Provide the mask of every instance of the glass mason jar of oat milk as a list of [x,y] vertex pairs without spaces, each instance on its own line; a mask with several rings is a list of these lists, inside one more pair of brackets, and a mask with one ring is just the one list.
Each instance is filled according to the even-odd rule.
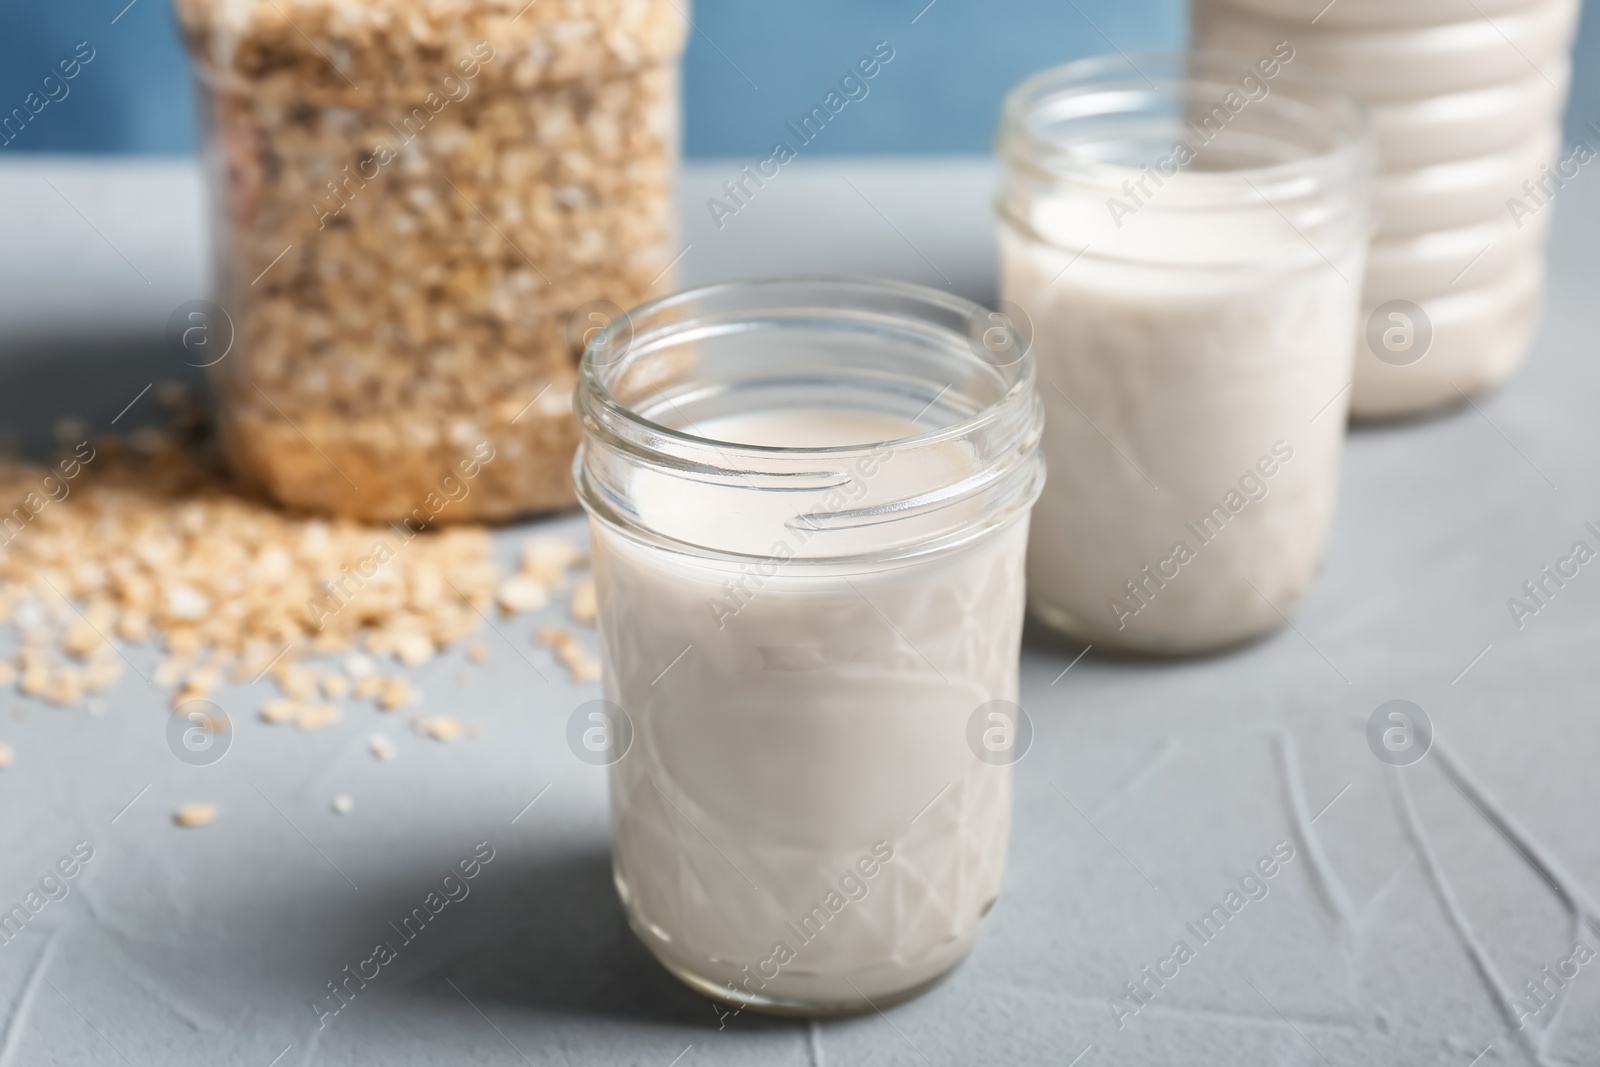
[[635,931],[667,967],[697,990],[736,1004],[792,1013],[846,1013],[911,995],[938,979],[966,954],[998,892],[1010,822],[1010,767],[981,759],[967,735],[980,709],[1016,699],[1028,512],[1043,482],[1032,362],[1016,344],[993,344],[996,326],[976,304],[903,283],[818,279],[722,284],[636,308],[591,341],[575,400],[585,438],[574,467],[579,496],[588,511],[600,609],[605,698],[631,727],[632,744],[610,770],[615,881]]
[[1288,46],[1252,57],[1205,53],[1099,58],[1045,71],[1018,86],[1006,100],[999,145],[1004,171],[998,200],[1003,295],[1030,324],[1046,423],[1043,445],[1050,478],[1033,515],[1028,564],[1029,604],[1044,622],[1093,644],[1158,653],[1189,653],[1232,645],[1280,625],[1318,569],[1334,507],[1369,226],[1370,133],[1363,109],[1353,98],[1293,70]]

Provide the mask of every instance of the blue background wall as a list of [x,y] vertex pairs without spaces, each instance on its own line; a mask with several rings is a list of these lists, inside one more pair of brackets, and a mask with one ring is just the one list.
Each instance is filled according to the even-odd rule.
[[[860,105],[853,105],[809,151],[820,153],[987,153],[1000,99],[1007,88],[1031,71],[1088,54],[1179,47],[1185,38],[1185,0],[939,0],[924,10],[927,0],[697,0],[685,74],[685,148],[690,156],[750,155],[767,149],[785,122],[817,103],[848,64],[880,40],[888,40],[897,53]],[[88,40],[97,57],[71,85],[71,96],[49,107],[1,154],[23,151],[189,152],[194,144],[186,57],[176,41],[168,0],[58,0],[0,0],[0,112],[9,112],[80,41]],[[1600,116],[1599,21],[1586,8],[1569,129]]]

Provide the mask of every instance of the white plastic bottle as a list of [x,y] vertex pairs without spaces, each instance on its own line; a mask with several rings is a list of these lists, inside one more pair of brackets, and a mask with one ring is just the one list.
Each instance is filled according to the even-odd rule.
[[1560,148],[1560,119],[1571,71],[1569,55],[1579,8],[1576,0],[1273,0],[1192,0],[1195,46],[1251,55],[1284,39],[1296,50],[1295,64],[1336,77],[1369,101],[1378,145],[1377,222],[1363,297],[1364,332],[1356,347],[1352,414],[1375,418],[1405,416],[1452,404],[1509,376],[1532,344],[1542,300],[1544,243],[1553,201],[1594,151],[1586,145],[1574,155]]

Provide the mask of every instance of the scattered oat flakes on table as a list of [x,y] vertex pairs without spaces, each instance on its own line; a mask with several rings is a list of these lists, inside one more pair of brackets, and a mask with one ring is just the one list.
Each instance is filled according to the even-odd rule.
[[548,590],[558,590],[564,583],[567,570],[579,564],[583,559],[583,553],[571,543],[559,538],[547,536],[536,536],[528,539],[524,544],[521,557],[521,572],[539,583]]
[[272,674],[280,689],[287,698],[304,701],[310,699],[317,693],[317,674],[311,667],[284,660],[273,669]]
[[302,705],[295,701],[284,699],[270,700],[261,708],[259,714],[261,719],[275,725],[295,721],[301,713]]
[[185,667],[183,663],[174,659],[164,659],[158,663],[153,674],[153,682],[156,686],[164,688],[174,686],[181,680]]
[[427,635],[419,633],[401,633],[394,638],[394,653],[406,666],[418,666],[431,660],[437,651],[433,642]]
[[[163,688],[183,686],[180,701],[204,698],[226,677],[249,683],[269,669],[285,698],[314,700],[322,671],[294,661],[303,652],[345,652],[369,633],[384,632],[400,655],[417,661],[425,642],[431,650],[464,637],[481,622],[477,613],[492,604],[499,574],[490,557],[487,531],[468,527],[416,534],[402,542],[393,529],[346,521],[313,520],[277,511],[235,486],[195,440],[143,431],[139,436],[86,443],[60,468],[73,487],[70,505],[46,508],[31,519],[26,535],[12,539],[0,560],[0,619],[10,618],[23,646],[14,662],[0,664],[0,684],[19,683],[24,694],[74,704],[115,682],[124,668],[110,636],[133,642],[154,638],[164,651],[153,678]],[[48,468],[0,457],[0,497],[24,497]],[[371,562],[380,543],[393,555],[372,576]],[[364,660],[347,661],[345,672],[355,679]]]
[[463,727],[459,720],[451,716],[433,716],[417,720],[416,727],[419,733],[438,741],[452,741],[462,736]]
[[208,825],[215,821],[217,814],[217,806],[211,803],[197,803],[184,804],[173,814],[173,822],[179,827],[198,827]]
[[294,721],[300,731],[311,731],[321,729],[335,724],[341,720],[341,711],[338,706],[330,704],[303,706],[296,715]]
[[496,599],[504,615],[508,616],[522,613],[538,611],[547,606],[549,599],[545,585],[531,576],[518,574],[506,579],[500,585],[496,594]]
[[41,666],[24,668],[19,682],[19,689],[24,695],[35,696],[42,696],[50,686],[50,675],[48,669]]
[[76,669],[71,667],[61,669],[52,675],[43,693],[44,698],[59,706],[65,706],[79,702],[84,695],[83,674]]
[[353,810],[354,806],[353,799],[347,794],[339,794],[332,799],[331,806],[333,811],[340,815],[347,815]]
[[63,649],[71,655],[81,660],[86,659],[105,642],[103,636],[90,622],[87,618],[80,618],[69,626],[62,642]]
[[127,608],[121,613],[117,627],[118,633],[127,640],[139,643],[149,640],[151,619],[147,612],[134,608]]
[[574,621],[587,625],[593,625],[597,619],[597,593],[594,580],[590,578],[578,583],[572,591],[569,607],[570,614]]
[[598,659],[586,656],[576,661],[568,664],[569,672],[572,681],[580,683],[591,683],[600,682],[603,677],[602,665]]
[[392,711],[404,706],[412,700],[412,691],[409,683],[403,676],[381,679],[376,696],[379,709],[386,711]]
[[586,650],[579,639],[569,631],[559,627],[547,627],[541,629],[536,636],[538,641],[552,648],[567,670],[571,681],[582,683],[599,681],[603,675],[600,661]]

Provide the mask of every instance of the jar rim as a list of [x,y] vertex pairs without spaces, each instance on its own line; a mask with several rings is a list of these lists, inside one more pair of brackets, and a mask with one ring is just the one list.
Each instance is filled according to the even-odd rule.
[[[1043,485],[1043,461],[1038,449],[1043,417],[1030,350],[1008,318],[960,296],[905,282],[817,275],[730,281],[674,293],[622,313],[587,340],[574,402],[583,436],[572,466],[579,499],[593,518],[636,541],[706,558],[749,559],[759,554],[736,546],[731,531],[677,536],[641,510],[637,476],[697,484],[728,502],[752,492],[788,493],[797,506],[823,501],[795,518],[813,534],[834,534],[809,544],[804,565],[900,561],[949,550],[1025,514]],[[695,433],[685,406],[699,418],[811,409],[871,411],[915,422],[932,410],[944,421],[922,434],[843,445],[802,447],[748,444]],[[868,462],[952,448],[971,458],[961,469],[914,463],[872,492],[828,503]],[[973,322],[998,326],[1010,346],[996,353],[973,338]],[[691,430],[657,421],[670,408]],[[624,399],[621,390],[638,390],[638,398]]]
[[[956,312],[971,321],[990,309],[956,294],[897,280],[821,274],[817,275],[791,275],[727,281],[686,289],[635,306],[597,332],[586,344],[580,363],[580,396],[600,404],[619,417],[656,435],[695,445],[715,445],[720,451],[735,455],[746,452],[755,456],[848,455],[883,444],[921,444],[961,436],[994,418],[996,413],[1017,395],[1032,387],[1032,354],[1026,353],[1015,362],[1026,369],[1014,377],[1003,395],[963,420],[919,434],[902,438],[838,446],[795,447],[746,444],[692,434],[651,420],[614,396],[596,367],[616,365],[625,355],[597,358],[618,336],[620,322],[633,322],[675,307],[729,292],[772,290],[801,285],[827,285],[899,296]],[[635,338],[630,335],[623,348],[630,347]]]
[[[1088,57],[1036,72],[1012,88],[1003,100],[996,149],[1002,160],[1053,178],[1088,178],[1112,168],[1122,173],[1137,167],[1087,159],[1035,135],[1029,122],[1041,108],[1073,91],[1105,90],[1120,81],[1135,83],[1138,90],[1194,99],[1193,88],[1209,84],[1215,86],[1219,75],[1231,81],[1256,73],[1258,63],[1272,57],[1255,57],[1219,49],[1193,49],[1180,51],[1148,51]],[[1215,171],[1218,175],[1247,174],[1269,182],[1289,178],[1345,161],[1358,166],[1372,155],[1373,126],[1368,106],[1340,80],[1309,68],[1291,67],[1281,60],[1279,71],[1266,81],[1297,88],[1300,105],[1322,111],[1336,122],[1328,148],[1293,160]]]
[[[1208,255],[1189,253],[1179,259],[1100,238],[1114,235],[1088,228],[1041,230],[1030,204],[1052,194],[1103,202],[1118,234],[1124,218],[1159,200],[1156,211],[1178,221],[1216,212],[1279,215],[1306,247],[1298,253],[1306,268],[1369,240],[1377,222],[1368,189],[1376,158],[1373,125],[1366,105],[1335,80],[1306,67],[1294,68],[1292,47],[1281,41],[1278,49],[1254,59],[1239,53],[1209,49],[1096,56],[1041,71],[1018,84],[1005,98],[996,148],[1004,166],[993,210],[1005,227],[1026,239],[1080,258],[1147,269],[1257,271],[1261,265],[1248,246],[1220,247]],[[1312,234],[1326,234],[1332,243],[1313,242]]]

